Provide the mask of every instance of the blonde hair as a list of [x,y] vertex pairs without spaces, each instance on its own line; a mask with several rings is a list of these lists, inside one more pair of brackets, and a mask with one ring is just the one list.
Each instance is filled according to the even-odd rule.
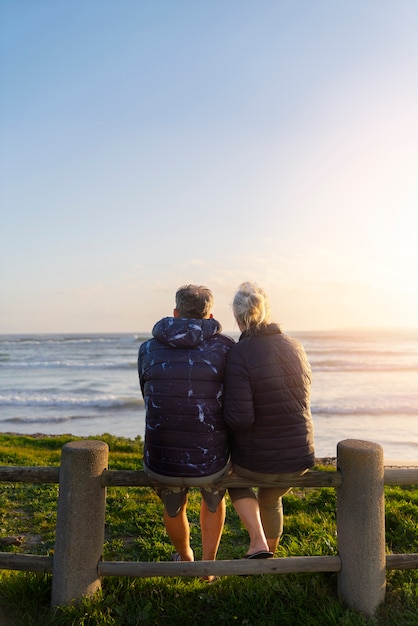
[[267,293],[255,283],[251,282],[244,282],[239,287],[232,304],[233,313],[237,322],[242,330],[256,329],[271,322],[271,312],[269,299]]

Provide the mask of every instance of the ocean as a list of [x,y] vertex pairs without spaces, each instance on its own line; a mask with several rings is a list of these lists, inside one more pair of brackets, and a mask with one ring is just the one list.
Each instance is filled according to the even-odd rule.
[[[138,347],[148,334],[107,334],[0,335],[0,431],[24,434],[71,434],[77,436],[99,436],[104,433],[131,438],[144,435],[144,406],[139,387],[136,366]],[[418,461],[418,330],[349,330],[325,332],[288,332],[303,343],[313,370],[311,405],[315,431],[315,449],[317,457],[335,456],[337,442],[349,438],[373,441],[383,446],[385,460]]]

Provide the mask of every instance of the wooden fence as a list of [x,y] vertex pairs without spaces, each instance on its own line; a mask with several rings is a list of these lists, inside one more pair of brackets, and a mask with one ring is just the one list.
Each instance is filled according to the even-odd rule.
[[[0,467],[0,481],[39,483],[59,483],[56,541],[53,557],[12,553],[0,553],[0,568],[52,574],[51,607],[74,603],[84,596],[91,596],[99,589],[103,576],[128,576],[139,577],[274,574],[323,572],[336,572],[339,598],[347,607],[366,615],[373,615],[385,598],[386,569],[418,569],[418,554],[385,554],[384,499],[384,485],[407,485],[418,484],[418,469],[384,468],[383,451],[379,444],[356,440],[344,440],[337,445],[337,471],[310,471],[303,476],[293,479],[291,484],[272,480],[271,486],[301,487],[305,488],[334,487],[337,492],[337,556],[284,557],[265,560],[233,560],[182,562],[131,562],[102,560],[104,538],[106,489],[117,486],[152,486],[150,479],[141,471],[108,470],[108,446],[104,442],[84,440],[64,444],[60,467]],[[255,486],[235,475],[229,475],[217,484],[221,487]]]

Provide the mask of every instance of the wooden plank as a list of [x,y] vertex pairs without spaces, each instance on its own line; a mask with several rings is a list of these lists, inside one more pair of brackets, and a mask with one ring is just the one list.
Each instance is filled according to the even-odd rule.
[[[0,466],[0,482],[53,483],[59,483],[59,467],[27,466]],[[102,477],[102,486],[140,486],[151,487],[153,483],[149,477],[141,470],[134,471],[122,470],[104,470]],[[293,479],[291,486],[311,488],[320,487],[339,487],[342,483],[342,474],[338,471],[310,471],[303,476]],[[384,483],[389,486],[418,485],[418,468],[386,468],[384,474]],[[221,487],[233,487],[256,486],[235,474],[231,474],[217,484]],[[289,486],[288,481],[273,481],[265,486]]]
[[0,569],[27,571],[41,573],[52,573],[52,565],[53,561],[52,557],[26,554],[4,553],[0,552]]
[[59,483],[59,467],[27,466],[0,466],[0,481],[7,482],[41,483]]
[[389,486],[414,485],[418,485],[418,468],[402,468],[392,469],[386,468],[384,472],[384,483]]
[[[311,488],[320,487],[340,487],[342,483],[342,476],[340,471],[329,471],[313,470],[300,477],[293,479],[290,486],[288,481],[273,481],[264,485],[269,486],[286,486]],[[152,486],[153,482],[143,471],[139,470],[135,471],[115,470],[104,470],[102,477],[102,486]],[[418,468],[386,468],[384,472],[384,483],[389,486],[404,485],[418,485]],[[217,483],[221,488],[236,487],[257,486],[233,473]]]
[[418,553],[411,553],[409,554],[396,554],[386,555],[386,569],[418,569]]
[[[263,483],[263,486],[282,487],[337,487],[341,485],[342,478],[340,472],[336,471],[310,471],[302,476],[292,479],[291,484],[287,481],[272,481],[268,483]],[[102,486],[151,486],[156,483],[149,478],[143,471],[109,470],[105,470],[102,475]],[[251,486],[255,486],[253,482],[244,479],[234,474],[231,474],[215,484],[221,488]],[[188,484],[186,479],[183,484]]]
[[337,556],[313,556],[309,557],[285,557],[272,559],[256,560],[239,559],[232,560],[182,562],[147,562],[99,561],[98,570],[100,576],[162,577],[167,576],[192,577],[197,576],[215,575],[219,576],[302,573],[325,572],[337,572],[341,570],[341,559]]

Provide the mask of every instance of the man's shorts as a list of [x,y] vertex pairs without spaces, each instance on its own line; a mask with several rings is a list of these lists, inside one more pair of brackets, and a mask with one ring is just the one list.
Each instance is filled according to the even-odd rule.
[[196,478],[192,478],[170,477],[157,474],[144,465],[144,472],[153,479],[163,484],[154,485],[155,491],[162,501],[169,517],[177,517],[184,504],[190,487],[199,487],[203,498],[209,509],[214,514],[225,495],[226,489],[220,489],[210,483],[215,483],[220,480],[229,473],[230,469],[230,463],[214,475]]

